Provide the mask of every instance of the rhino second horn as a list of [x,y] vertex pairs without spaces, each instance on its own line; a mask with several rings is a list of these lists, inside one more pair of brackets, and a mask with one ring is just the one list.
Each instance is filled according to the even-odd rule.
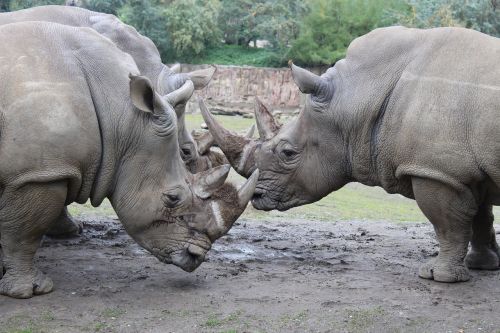
[[208,85],[216,71],[216,67],[215,66],[212,66],[204,69],[196,70],[185,74],[193,81],[196,90],[202,89]]
[[252,139],[253,136],[255,131],[255,124],[252,124],[252,125],[247,131],[245,135],[246,138]]
[[275,136],[279,130],[280,126],[276,122],[272,114],[268,110],[265,105],[261,102],[259,98],[255,97],[255,116],[260,138],[263,140],[268,140]]
[[214,145],[215,141],[215,140],[210,132],[206,132],[201,135],[197,141],[198,150],[199,154],[203,155],[209,152],[210,148]]
[[178,104],[187,102],[192,95],[194,91],[194,85],[192,81],[190,80],[186,80],[186,82],[178,89],[166,95],[165,97],[169,104],[175,107]]
[[260,170],[256,169],[243,185],[242,185],[238,191],[238,203],[241,208],[246,208],[254,193],[256,185],[258,180],[259,175],[259,171]]
[[291,69],[293,78],[300,91],[303,93],[316,95],[321,92],[323,85],[328,84],[326,80],[319,76],[307,70],[295,65],[292,61],[289,61],[289,65]]
[[181,72],[181,65],[178,63],[175,64],[170,67],[170,69],[171,71],[177,74]]
[[226,164],[195,174],[195,183],[193,187],[194,193],[199,197],[205,199],[209,197],[216,190],[223,185],[228,176],[230,169],[230,165]]

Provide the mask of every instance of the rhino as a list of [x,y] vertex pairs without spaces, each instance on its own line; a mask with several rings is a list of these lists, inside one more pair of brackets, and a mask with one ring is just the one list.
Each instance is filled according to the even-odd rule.
[[320,76],[312,73],[290,62],[292,75],[300,91],[307,95],[305,105],[296,119],[283,125],[278,124],[260,101],[256,102],[256,120],[260,138],[252,140],[235,135],[218,124],[205,106],[201,103],[204,118],[215,139],[233,167],[242,175],[247,177],[258,168],[260,173],[252,203],[255,208],[263,210],[283,210],[317,201],[350,182],[358,182],[370,186],[379,186],[389,193],[398,193],[415,201],[434,227],[440,247],[439,255],[419,268],[419,277],[442,282],[468,281],[471,276],[468,268],[493,270],[499,268],[500,254],[493,226],[492,206],[500,203],[500,40],[476,31],[460,28],[439,28],[423,30],[400,27],[389,27],[375,30],[354,40],[349,46],[345,57]]
[[0,294],[18,298],[26,298],[50,292],[53,288],[53,282],[33,265],[33,257],[44,234],[51,228],[64,206],[73,202],[83,203],[89,200],[95,207],[108,197],[126,231],[134,240],[164,263],[171,263],[187,271],[192,271],[200,265],[214,241],[226,233],[245,208],[252,196],[258,173],[245,182],[239,190],[225,182],[230,168],[229,164],[193,175],[187,171],[179,153],[177,122],[174,110],[168,101],[176,96],[192,94],[194,87],[190,80],[164,98],[157,92],[153,83],[140,72],[131,56],[123,52],[111,41],[89,28],[80,28],[46,22],[22,22],[0,26],[0,43],[2,47],[0,58],[0,204],[0,241],[4,274],[0,281]]
[[[142,75],[146,76],[154,83],[156,91],[164,97],[168,94],[179,88],[188,80],[192,81],[195,89],[202,89],[209,83],[215,71],[215,67],[177,75],[176,68],[170,68],[162,63],[160,55],[154,43],[148,38],[139,34],[133,27],[123,23],[114,15],[95,12],[75,7],[51,5],[53,6],[41,6],[13,12],[0,13],[0,25],[26,21],[44,21],[79,27],[89,27],[113,41],[120,50],[130,54],[135,61]],[[182,157],[190,171],[194,173],[207,170],[206,157],[199,156],[196,143],[186,128],[184,117],[186,104],[189,97],[187,98],[168,101],[174,106],[178,119],[178,137]],[[67,210],[64,209],[56,224],[48,233],[53,236],[70,236],[81,233],[81,225],[72,220]]]

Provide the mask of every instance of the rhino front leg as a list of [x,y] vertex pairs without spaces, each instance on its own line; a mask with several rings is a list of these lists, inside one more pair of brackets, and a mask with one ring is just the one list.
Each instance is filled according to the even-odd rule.
[[64,207],[61,213],[54,224],[47,233],[48,236],[55,237],[64,237],[62,238],[71,237],[75,237],[81,234],[83,230],[83,225],[75,221],[71,216],[68,211],[67,207]]
[[495,229],[494,231],[493,224],[494,218],[492,210],[492,205],[484,204],[479,207],[478,212],[474,218],[472,229],[471,249],[467,255],[465,260],[468,267],[472,269],[477,269],[494,270],[500,268],[500,250],[496,240]]
[[458,191],[443,183],[434,180],[414,177],[412,181],[414,196],[420,208],[433,225],[436,232],[440,247],[438,256],[422,266],[419,271],[419,277],[442,282],[455,282],[466,281],[470,279],[470,274],[464,262],[472,232],[472,221],[477,212],[477,207],[471,192],[467,189]]
[[5,273],[0,281],[0,294],[17,298],[29,298],[35,295],[48,293],[53,290],[53,281],[33,266],[33,258],[43,236],[48,230],[63,208],[66,195],[66,184],[62,183],[38,184],[30,184],[10,193],[5,192],[1,199],[0,208],[0,242],[3,253],[3,264]]

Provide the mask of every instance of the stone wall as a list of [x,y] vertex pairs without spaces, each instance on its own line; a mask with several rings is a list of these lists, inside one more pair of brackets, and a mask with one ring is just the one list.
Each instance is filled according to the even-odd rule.
[[[217,70],[212,80],[206,88],[196,93],[203,97],[212,110],[219,113],[238,114],[245,114],[253,111],[254,96],[258,96],[271,110],[279,110],[287,112],[292,112],[298,109],[303,101],[303,96],[293,81],[289,68],[264,68],[217,65]],[[207,67],[207,65],[188,65],[185,64],[181,65],[181,72],[188,72]],[[188,112],[196,112],[198,108],[195,102],[197,98],[192,98],[191,102],[188,106]]]

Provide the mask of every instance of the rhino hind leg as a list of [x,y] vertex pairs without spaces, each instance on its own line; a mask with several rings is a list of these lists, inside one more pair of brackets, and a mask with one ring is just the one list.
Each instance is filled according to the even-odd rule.
[[472,232],[472,223],[477,211],[477,207],[471,193],[467,190],[458,191],[440,182],[434,180],[414,177],[412,181],[413,190],[417,203],[422,211],[434,226],[440,247],[438,256],[421,266],[419,273],[420,277],[441,282],[458,282],[470,280],[470,274],[464,262]]
[[68,211],[67,207],[64,208],[54,224],[47,233],[48,236],[60,238],[66,238],[77,237],[82,233],[83,229],[83,225],[72,218]]
[[467,267],[472,269],[495,270],[500,268],[500,251],[496,239],[495,231],[493,225],[494,217],[492,211],[492,205],[485,205],[480,206],[477,214],[474,218],[472,228],[473,230],[471,242],[471,247],[465,259]]
[[1,244],[3,255],[3,266],[6,272],[0,280],[0,294],[16,298],[29,298],[35,295],[44,294],[52,291],[53,285],[52,280],[46,276],[33,265],[33,258],[44,234],[48,231],[63,208],[66,195],[66,186],[64,182],[56,182],[48,184],[29,184],[9,193],[4,192],[0,204],[0,220]]

